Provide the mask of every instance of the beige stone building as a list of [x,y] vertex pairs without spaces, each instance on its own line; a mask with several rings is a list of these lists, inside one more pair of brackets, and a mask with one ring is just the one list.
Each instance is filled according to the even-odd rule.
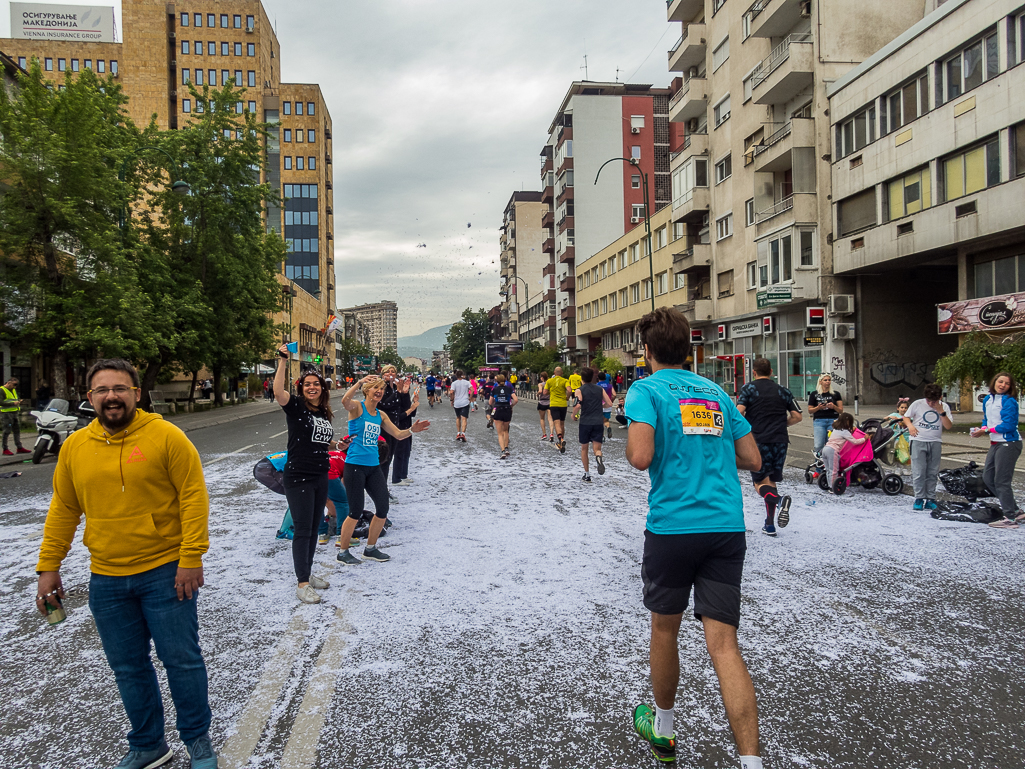
[[161,129],[176,129],[203,108],[189,92],[189,85],[221,87],[230,81],[246,89],[236,111],[249,111],[271,126],[267,149],[266,182],[279,189],[285,201],[282,208],[269,207],[266,226],[282,233],[291,250],[280,274],[284,309],[275,320],[291,328],[286,337],[300,342],[299,358],[305,361],[327,354],[330,343],[321,332],[334,305],[333,206],[331,116],[318,85],[281,83],[281,48],[271,22],[259,0],[124,0],[122,4],[122,43],[13,39],[0,39],[0,48],[26,65],[35,57],[58,86],[66,76],[86,69],[117,77],[129,99],[129,113],[140,126],[154,118]]
[[369,329],[370,346],[375,354],[379,354],[389,348],[393,351],[397,351],[397,319],[398,307],[395,302],[388,300],[341,309],[338,313],[344,315],[351,314],[355,316]]
[[[898,396],[919,396],[939,357],[953,350],[967,331],[986,331],[993,338],[1020,333],[1025,325],[1017,308],[1025,301],[1025,224],[1021,203],[1025,195],[1025,11],[1016,0],[947,0],[920,22],[828,87],[830,119],[832,128],[833,270],[848,280],[857,299],[857,314],[852,318],[856,359],[853,371],[868,402],[893,403]],[[949,390],[946,398],[966,409],[980,407],[974,393]]]
[[555,298],[553,278],[543,273],[552,260],[543,249],[542,215],[547,206],[541,203],[541,191],[519,191],[512,194],[504,212],[500,238],[501,255],[500,270],[501,318],[500,339],[532,340],[543,344],[555,342],[554,307]]

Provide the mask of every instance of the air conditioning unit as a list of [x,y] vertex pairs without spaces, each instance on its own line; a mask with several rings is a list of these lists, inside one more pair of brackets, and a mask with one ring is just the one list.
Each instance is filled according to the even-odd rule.
[[800,14],[801,18],[810,18],[811,12],[811,4],[810,0],[805,0],[801,3],[800,10]]
[[849,315],[855,313],[854,300],[854,295],[830,295],[828,299],[830,315]]
[[837,323],[832,325],[832,339],[846,341],[853,340],[855,337],[855,325],[846,323]]
[[693,118],[688,121],[687,126],[687,131],[694,134],[698,129],[698,118]]
[[638,127],[632,127],[631,129],[631,133],[634,134],[639,134],[640,132],[640,128]]
[[169,39],[173,39],[172,40],[176,38],[176,33],[172,31],[172,32],[169,33]]
[[636,224],[642,221],[643,217],[632,216],[631,219],[631,223]]
[[698,67],[690,67],[688,70],[688,78],[687,76],[688,81],[698,75]]
[[175,60],[171,60],[171,67],[174,68],[177,66],[177,61]]
[[253,26],[249,26],[246,28],[246,32],[249,33],[254,33],[255,28]]

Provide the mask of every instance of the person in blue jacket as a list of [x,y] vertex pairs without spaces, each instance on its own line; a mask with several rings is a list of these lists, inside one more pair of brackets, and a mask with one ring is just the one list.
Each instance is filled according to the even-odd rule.
[[984,468],[984,481],[987,487],[997,495],[1004,517],[989,524],[993,528],[1017,528],[1020,522],[1025,522],[1025,514],[1018,510],[1012,487],[1013,475],[1016,463],[1022,451],[1022,441],[1018,431],[1019,413],[1016,382],[1008,372],[1000,372],[992,378],[988,392],[983,401],[983,415],[982,426],[972,430],[972,437],[989,435],[990,445]]

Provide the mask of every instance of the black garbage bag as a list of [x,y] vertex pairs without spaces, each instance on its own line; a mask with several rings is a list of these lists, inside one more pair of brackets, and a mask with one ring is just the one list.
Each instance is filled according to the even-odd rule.
[[938,520],[988,524],[1003,517],[1001,508],[998,504],[990,502],[970,502],[942,501],[937,503],[937,509],[931,511],[931,516]]
[[985,497],[995,497],[994,493],[988,489],[983,479],[983,472],[976,462],[971,461],[964,467],[939,471],[939,479],[948,493],[966,498],[969,502],[973,502],[977,499]]

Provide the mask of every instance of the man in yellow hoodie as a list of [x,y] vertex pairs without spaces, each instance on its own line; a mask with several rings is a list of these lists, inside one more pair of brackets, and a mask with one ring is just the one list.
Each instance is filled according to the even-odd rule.
[[203,584],[202,555],[208,550],[208,497],[198,452],[180,429],[156,415],[137,410],[140,395],[138,373],[127,360],[98,360],[88,372],[89,400],[98,416],[87,428],[73,433],[62,447],[53,480],[54,491],[46,520],[38,564],[37,610],[46,614],[46,603],[56,606],[64,594],[58,569],[71,547],[80,518],[85,515],[84,543],[91,555],[89,605],[132,728],[127,736],[129,748],[118,769],[146,769],[166,764],[174,755],[165,738],[162,700],[150,653],[151,639],[166,670],[177,717],[177,729],[191,759],[191,769],[216,769],[217,761],[208,734],[211,719],[206,669],[199,643],[197,610],[198,590]]

